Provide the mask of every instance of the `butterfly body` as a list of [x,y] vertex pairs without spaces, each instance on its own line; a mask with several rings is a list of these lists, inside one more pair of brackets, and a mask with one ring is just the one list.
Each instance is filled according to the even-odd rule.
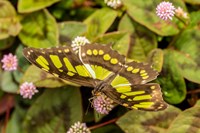
[[115,102],[124,106],[128,108],[135,109],[153,111],[162,110],[166,108],[167,106],[162,97],[162,95],[159,84],[153,83],[146,83],[155,79],[159,75],[156,71],[152,69],[150,65],[142,63],[134,62],[127,62],[125,56],[122,55],[108,46],[101,45],[97,44],[89,44],[82,46],[75,52],[72,47],[68,46],[63,46],[54,48],[44,49],[28,48],[24,49],[24,56],[32,63],[38,67],[50,73],[59,78],[64,79],[83,86],[94,87],[93,95],[98,95],[102,93],[113,100]]

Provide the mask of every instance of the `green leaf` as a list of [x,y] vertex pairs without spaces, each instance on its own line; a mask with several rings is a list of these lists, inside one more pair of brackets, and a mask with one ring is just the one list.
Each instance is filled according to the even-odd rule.
[[18,3],[18,11],[21,13],[26,13],[31,12],[42,9],[46,7],[50,6],[55,3],[61,0],[19,0]]
[[47,47],[57,46],[58,44],[58,29],[56,21],[47,10],[43,10],[41,11],[40,11],[29,14],[25,16],[24,17],[21,22],[23,26],[22,30],[19,35],[20,40],[26,45],[29,46],[38,48]]
[[137,0],[124,0],[123,2],[127,9],[127,13],[129,14],[131,18],[142,25],[146,26],[145,27],[159,35],[163,36],[167,36],[174,35],[178,34],[179,30],[175,24],[173,23],[169,23],[160,19],[160,18],[156,16],[155,10],[158,3],[162,1],[158,0],[154,0],[152,3],[152,0],[145,0],[145,2]]
[[66,83],[61,80],[62,79],[57,78],[50,74],[40,69],[33,65],[31,65],[26,71],[23,77],[22,78],[21,83],[26,82],[33,82],[35,86],[40,87],[44,87],[51,88],[60,87],[66,85]]
[[200,22],[200,11],[198,11],[190,13],[190,22],[188,27],[194,27],[198,29],[199,28],[198,25]]
[[53,89],[47,89],[36,101],[30,108],[27,113],[25,119],[23,123],[23,128],[25,132],[26,133],[66,133],[66,130],[73,124],[78,121],[82,121],[82,115],[83,117],[82,110],[81,97],[79,89],[75,87],[67,86],[65,88]]
[[72,22],[74,21],[70,22],[63,22],[58,24],[59,32],[60,38],[59,36],[60,42],[60,43],[64,43],[69,42],[71,45],[71,40],[72,40],[76,37],[81,35],[86,32],[87,28],[86,25],[80,22],[74,22],[76,21]]
[[186,2],[193,5],[199,5],[200,4],[200,0],[183,0]]
[[12,72],[6,71],[4,71],[1,76],[1,82],[0,80],[1,85],[1,89],[6,92],[13,93],[17,93],[18,89],[18,85],[13,81]]
[[164,96],[164,98],[168,103],[175,104],[181,103],[185,98],[186,96],[186,87],[184,79],[180,70],[177,64],[176,65],[176,60],[173,55],[173,51],[169,50],[165,50],[164,53],[164,61],[163,68],[157,80],[161,86]]
[[131,38],[131,40],[132,38],[131,43],[129,51],[128,57],[135,60],[144,62],[145,61],[147,60],[147,57],[150,51],[156,48],[157,48],[157,44],[156,35],[152,32],[148,30],[144,27],[136,23],[133,23],[135,28],[135,32],[132,34]]
[[117,12],[111,9],[107,8],[103,8],[101,9],[100,9],[95,12],[87,18],[84,22],[87,26],[87,32],[86,37],[91,40],[92,39],[96,37],[105,33],[109,28],[112,24],[116,18],[117,16]]
[[133,110],[128,112],[117,121],[117,124],[124,132],[129,133],[164,133],[165,131],[169,126],[172,120],[174,120],[176,117],[181,111],[181,110],[172,106],[169,106],[168,108],[163,111],[153,112],[143,111]]
[[148,56],[147,62],[153,65],[152,66],[152,67],[159,72],[161,72],[163,64],[163,58],[164,54],[162,50],[160,49],[155,49],[151,51]]
[[196,106],[200,106],[200,100],[198,100],[195,105]]
[[4,39],[9,37],[12,36],[17,36],[19,33],[21,29],[21,24],[20,24],[18,19],[16,15],[16,12],[14,8],[10,2],[6,0],[1,0],[0,3],[1,8],[0,9],[0,30],[1,34],[0,35],[0,39]]
[[198,83],[200,83],[200,78],[199,76],[200,72],[199,67],[200,69],[200,59],[199,61],[200,55],[200,42],[199,44],[200,38],[200,30],[194,29],[188,29],[182,32],[182,33],[176,41],[174,45],[181,53],[175,53],[175,57],[177,57],[177,59],[179,66],[183,73],[182,73],[184,77],[191,81]]
[[178,61],[176,61],[178,65],[182,75],[187,79],[193,82],[200,83],[200,68],[199,64],[196,63],[198,62],[196,62],[188,56],[187,55],[177,51],[173,51],[173,54],[174,58]]
[[135,27],[133,23],[131,18],[126,14],[120,19],[120,21],[118,27],[118,31],[126,31],[130,33],[134,33],[135,31]]
[[110,45],[108,44],[112,45],[113,49],[117,50],[119,52],[124,55],[127,55],[129,49],[130,39],[130,34],[125,32],[111,32],[113,33],[109,33],[99,37],[94,40],[94,43],[98,43],[105,44]]
[[22,50],[23,52],[23,46],[21,45],[19,45],[16,50],[15,56],[16,54],[18,61],[18,70],[13,72],[13,77],[14,75],[15,81],[17,81],[19,83],[23,75],[24,71],[28,68],[29,64],[29,62],[25,59],[27,58],[24,58],[23,54]]
[[8,37],[10,38],[2,39],[0,41],[0,50],[3,50],[9,48],[13,43],[15,39],[14,37]]
[[24,114],[26,113],[24,109],[23,111],[20,107],[16,106],[15,105],[15,109],[11,116],[11,117],[9,121],[6,129],[6,133],[23,133],[22,130],[23,130],[21,125],[22,121],[23,117],[24,119]]
[[178,116],[173,122],[169,128],[166,133],[199,133],[200,131],[200,125],[199,127],[200,120],[200,105],[198,104],[197,103],[194,107],[187,109],[178,115]]

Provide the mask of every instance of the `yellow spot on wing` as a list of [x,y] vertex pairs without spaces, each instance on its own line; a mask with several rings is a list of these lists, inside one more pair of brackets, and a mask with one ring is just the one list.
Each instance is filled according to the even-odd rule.
[[134,107],[141,108],[150,108],[152,106],[149,104],[135,104]]
[[61,69],[58,70],[61,72],[63,72],[63,70]]
[[138,73],[140,69],[138,67],[137,69],[133,69],[132,72],[133,73]]
[[127,71],[132,71],[133,69],[132,65],[131,67],[130,65],[127,69]]
[[153,105],[155,103],[153,102],[141,102],[138,104],[147,105]]
[[117,87],[116,89],[118,93],[124,93],[124,95],[126,91],[127,92],[131,91],[131,87],[129,86],[125,86],[123,87]]
[[131,106],[132,108],[137,110],[138,108],[134,106]]
[[36,60],[37,63],[43,68],[47,70],[49,70],[49,65],[48,67],[49,64],[46,59],[42,56],[38,56],[38,58]]
[[133,92],[130,92],[122,93],[127,96],[133,96],[143,94],[146,92],[144,91],[131,91]]
[[111,59],[111,58],[109,54],[105,54],[103,57],[103,59],[107,61]]
[[62,67],[62,63],[60,61],[59,57],[56,55],[50,55],[50,57],[53,63],[56,67],[57,68],[61,68]]
[[103,50],[99,50],[99,55],[103,55],[104,53],[104,51]]
[[129,102],[133,100],[129,98],[128,100]]
[[122,94],[120,97],[121,99],[125,99],[127,96]]
[[92,51],[89,49],[88,51],[87,49],[87,53],[86,51],[87,55],[92,55]]
[[67,66],[68,71],[71,71],[76,73],[76,71],[68,59],[69,58],[64,57],[63,60],[65,64],[66,68]]
[[147,73],[144,73],[140,74],[142,77],[144,77],[148,75]]
[[60,53],[63,51],[59,50],[57,51]]
[[133,98],[134,101],[143,100],[151,99],[152,98],[151,95],[140,95],[142,96],[137,96]]
[[149,88],[154,89],[155,89],[155,86],[152,86]]
[[95,56],[98,54],[98,51],[95,49],[94,48],[93,53]]
[[148,75],[143,77],[142,78],[142,79],[146,79],[150,77]]
[[69,52],[69,49],[64,49],[64,52],[67,53]]
[[128,107],[128,104],[126,103],[121,104],[126,107]]
[[111,64],[117,64],[118,62],[119,61],[115,58],[113,58],[110,60]]
[[141,70],[140,73],[140,74],[145,73],[147,72],[145,70]]
[[72,76],[75,74],[71,72],[68,72],[67,75]]

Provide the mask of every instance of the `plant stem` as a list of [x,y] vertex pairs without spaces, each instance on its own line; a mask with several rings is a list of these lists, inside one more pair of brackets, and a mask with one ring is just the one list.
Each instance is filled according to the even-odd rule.
[[200,89],[194,89],[196,90],[191,90],[186,93],[188,94],[193,94],[200,93]]
[[103,123],[98,124],[88,128],[90,129],[91,130],[102,127],[103,126],[116,122],[118,119],[119,118],[115,118],[113,119],[112,119]]

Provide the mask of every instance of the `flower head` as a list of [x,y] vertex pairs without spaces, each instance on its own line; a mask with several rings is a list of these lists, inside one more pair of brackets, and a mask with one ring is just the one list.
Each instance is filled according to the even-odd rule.
[[101,93],[101,94],[95,97],[93,101],[93,104],[94,108],[98,113],[103,114],[108,114],[114,107],[114,101],[106,96],[105,94]]
[[176,15],[182,17],[186,19],[188,18],[188,15],[186,11],[185,13],[181,7],[178,7],[175,11]]
[[120,0],[104,0],[104,3],[108,4],[106,5],[109,6],[115,9],[121,6],[122,5],[122,1]]
[[168,2],[164,2],[166,1],[162,2],[157,6],[156,11],[157,17],[158,15],[161,19],[165,20],[169,20],[168,19],[172,20],[173,15],[174,17],[175,11],[174,13],[175,8],[172,3]]
[[67,133],[91,133],[91,132],[87,127],[85,123],[76,122],[75,124],[71,126],[69,130],[68,129]]
[[1,61],[3,64],[2,68],[7,71],[12,71],[17,69],[18,64],[18,60],[15,54],[14,56],[12,53],[7,54],[9,55],[4,55],[2,60]]
[[78,50],[80,46],[82,46],[86,44],[89,44],[91,42],[85,37],[77,36],[79,37],[77,37],[72,41],[72,45],[70,46],[72,46],[74,51],[77,51]]
[[34,94],[37,93],[38,93],[38,91],[34,85],[33,83],[24,82],[20,87],[20,94],[23,98],[27,98],[31,99]]

